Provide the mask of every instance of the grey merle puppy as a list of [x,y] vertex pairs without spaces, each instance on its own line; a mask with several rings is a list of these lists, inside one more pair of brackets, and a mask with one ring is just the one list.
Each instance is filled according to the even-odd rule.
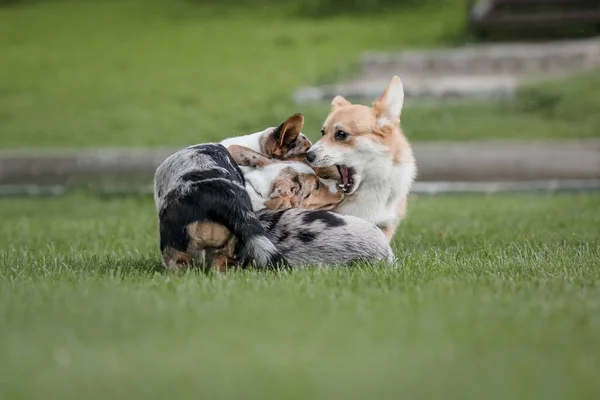
[[193,262],[201,263],[215,270],[224,271],[228,265],[235,264],[243,265],[254,263],[259,268],[271,266],[286,265],[286,261],[268,238],[265,229],[253,211],[250,198],[245,188],[245,182],[242,172],[225,147],[219,144],[200,144],[183,149],[170,156],[157,168],[154,179],[154,199],[159,218],[160,247],[165,267],[172,269],[185,268]]
[[372,223],[357,217],[337,214],[331,211],[294,208],[289,208],[275,211],[266,209],[258,211],[257,215],[267,232],[269,238],[292,266],[309,265],[343,265],[358,261],[393,262],[394,258],[392,250],[384,233]]

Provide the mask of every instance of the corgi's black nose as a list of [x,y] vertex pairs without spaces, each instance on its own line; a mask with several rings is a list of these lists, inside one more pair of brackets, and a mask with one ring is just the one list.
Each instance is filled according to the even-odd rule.
[[306,153],[306,156],[305,156],[308,162],[311,163],[315,160],[316,156],[315,154],[309,151],[309,152]]

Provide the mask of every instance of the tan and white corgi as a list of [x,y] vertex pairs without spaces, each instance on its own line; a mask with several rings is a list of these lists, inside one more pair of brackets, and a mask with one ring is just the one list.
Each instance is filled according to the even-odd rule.
[[370,107],[351,103],[340,96],[336,96],[331,103],[331,110],[322,127],[322,138],[311,147],[305,158],[315,167],[337,167],[340,175],[340,186],[345,193],[344,199],[333,211],[343,214],[356,216],[377,225],[390,241],[397,227],[406,214],[407,198],[416,175],[417,168],[411,147],[400,127],[400,118],[404,97],[402,82],[399,77],[394,76],[382,95]]

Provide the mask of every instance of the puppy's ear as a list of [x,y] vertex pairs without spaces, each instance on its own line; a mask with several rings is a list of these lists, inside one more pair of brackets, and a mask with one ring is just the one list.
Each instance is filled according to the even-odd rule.
[[289,208],[291,207],[290,203],[288,199],[283,197],[279,197],[275,198],[269,199],[264,202],[264,206],[269,209],[272,210],[277,210],[285,208]]
[[297,205],[297,197],[288,191],[286,195],[279,193],[272,193],[269,199],[264,202],[264,206],[272,210],[276,210],[285,208],[296,207]]
[[288,166],[281,171],[279,176],[273,181],[268,200],[264,203],[267,208],[276,209],[292,207],[297,207],[297,195],[299,188],[293,179],[298,174]]
[[404,100],[404,92],[401,80],[398,76],[394,76],[380,98],[373,103],[373,108],[376,114],[378,124],[380,128],[385,126],[390,127],[395,127],[399,122]]
[[272,161],[267,157],[247,147],[238,145],[230,145],[227,150],[230,154],[234,160],[239,166],[258,167],[263,167],[272,163]]
[[339,95],[335,97],[334,98],[331,103],[331,111],[334,111],[342,107],[348,106],[352,104],[351,103],[343,97]]
[[296,113],[290,117],[284,122],[279,126],[275,132],[275,136],[279,147],[293,143],[298,137],[302,130],[304,122],[304,116],[300,113]]

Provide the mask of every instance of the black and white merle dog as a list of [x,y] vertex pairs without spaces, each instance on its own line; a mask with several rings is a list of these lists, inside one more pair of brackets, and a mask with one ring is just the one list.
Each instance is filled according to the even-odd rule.
[[154,179],[154,199],[159,218],[160,247],[165,267],[172,269],[186,268],[193,261],[216,270],[225,270],[227,265],[236,264],[241,265],[254,264],[259,268],[286,264],[285,260],[267,236],[267,232],[253,211],[250,198],[245,188],[245,182],[242,172],[223,145],[217,144],[201,144],[184,148],[170,156],[157,168]]
[[267,232],[267,236],[276,247],[280,253],[284,255],[290,264],[294,266],[311,265],[344,265],[359,261],[384,262],[393,262],[394,256],[388,240],[383,232],[372,223],[353,216],[343,215],[324,210],[312,210],[297,208],[288,208],[281,210],[275,210],[264,209],[257,212],[258,217]]

